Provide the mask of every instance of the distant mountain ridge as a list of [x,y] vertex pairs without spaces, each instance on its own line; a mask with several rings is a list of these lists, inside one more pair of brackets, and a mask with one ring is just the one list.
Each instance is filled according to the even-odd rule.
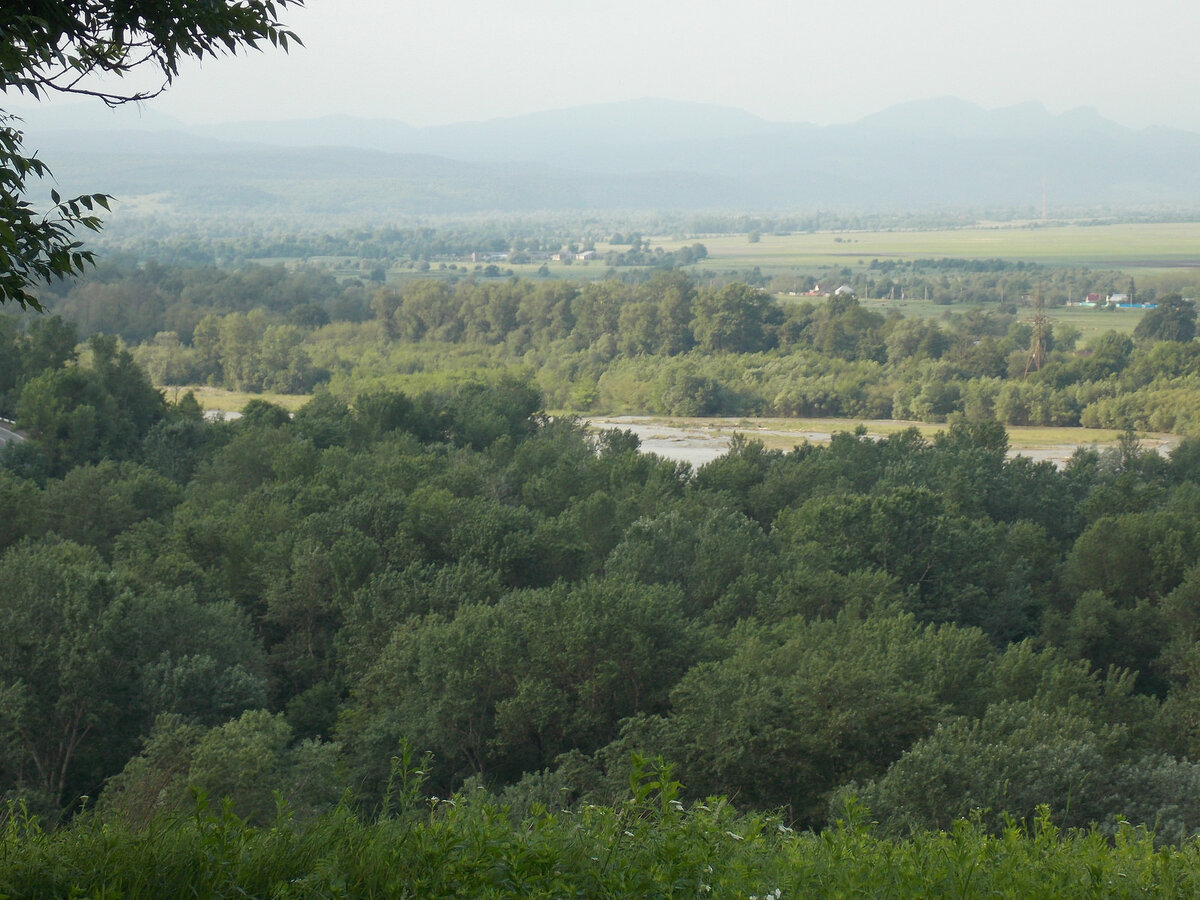
[[[964,100],[941,98],[902,104],[845,125],[824,126],[770,121],[730,107],[652,99],[583,106],[486,121],[420,128],[396,121],[338,116],[282,122],[246,122],[193,128],[146,110],[137,119],[37,109],[26,116],[29,136],[62,179],[74,185],[76,176],[114,180],[113,189],[90,182],[85,189],[118,192],[122,183],[148,193],[193,195],[214,177],[236,199],[239,185],[262,202],[276,196],[281,210],[296,207],[295,189],[302,183],[316,202],[336,191],[341,207],[408,213],[558,209],[639,208],[770,210],[821,207],[871,210],[1040,205],[1043,183],[1053,205],[1200,208],[1200,134],[1163,128],[1131,130],[1084,108],[1053,115],[1037,102],[990,110]],[[145,158],[172,159],[172,165],[146,167]],[[166,178],[153,191],[147,168]]]

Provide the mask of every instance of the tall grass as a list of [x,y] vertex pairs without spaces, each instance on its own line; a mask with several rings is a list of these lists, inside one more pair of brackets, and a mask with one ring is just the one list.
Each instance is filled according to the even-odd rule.
[[119,898],[383,898],[738,897],[742,898],[925,897],[1194,897],[1200,895],[1200,846],[1157,847],[1147,830],[1122,825],[1112,839],[1093,831],[1060,831],[1045,810],[1030,826],[1015,823],[992,835],[977,822],[959,821],[948,831],[920,833],[901,841],[877,834],[863,809],[850,806],[837,824],[821,833],[793,833],[773,816],[739,814],[722,798],[684,806],[667,768],[639,763],[631,778],[631,796],[623,805],[553,812],[537,808],[517,821],[485,795],[408,802],[368,819],[344,805],[308,825],[292,822],[283,809],[272,827],[249,828],[225,806],[200,803],[190,816],[158,819],[137,831],[85,815],[69,827],[51,832],[12,808],[0,838],[0,896]]

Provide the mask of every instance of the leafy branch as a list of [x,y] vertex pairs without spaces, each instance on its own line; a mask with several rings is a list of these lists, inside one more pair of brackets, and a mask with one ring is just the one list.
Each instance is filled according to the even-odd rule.
[[[212,58],[267,44],[285,50],[300,40],[279,22],[280,11],[303,5],[303,0],[29,0],[0,8],[0,93],[25,94],[40,100],[52,92],[96,97],[110,106],[149,99],[163,92],[178,74],[181,60]],[[31,181],[51,176],[47,164],[23,151],[21,131],[15,127],[16,119],[0,110],[0,304],[13,302],[24,308],[42,309],[32,289],[38,285],[81,273],[95,258],[76,238],[80,228],[97,232],[102,227],[96,209],[109,210],[110,196],[97,193],[64,199],[52,190],[50,209],[41,213],[26,198]],[[97,85],[93,78],[104,75],[122,77],[142,67],[156,69],[162,80],[156,88],[124,92]]]

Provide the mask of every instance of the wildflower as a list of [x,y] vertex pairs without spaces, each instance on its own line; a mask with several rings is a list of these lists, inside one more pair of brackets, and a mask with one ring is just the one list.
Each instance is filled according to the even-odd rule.
[[793,829],[782,824],[778,824],[777,827],[779,832],[785,834],[790,834],[794,832]]
[[744,840],[744,837],[738,834],[731,831],[727,831],[727,835],[735,840],[740,841]]

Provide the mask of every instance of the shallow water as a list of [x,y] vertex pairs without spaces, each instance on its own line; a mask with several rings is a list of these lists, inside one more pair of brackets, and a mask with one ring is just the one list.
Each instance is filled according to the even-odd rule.
[[[740,429],[730,420],[714,420],[713,426],[702,426],[695,424],[679,425],[639,416],[594,417],[584,421],[591,427],[598,430],[614,428],[632,432],[638,437],[642,450],[675,461],[686,462],[697,468],[727,453],[734,432],[751,436],[780,436],[794,439],[797,444],[808,442],[821,444],[828,443],[836,430],[852,430],[856,422],[847,421],[845,428],[828,431],[808,431],[771,428],[760,421],[752,427]],[[1054,444],[1041,447],[1023,447],[1008,451],[1009,458],[1021,456],[1036,461],[1051,461],[1061,470],[1079,447],[1096,446],[1090,443],[1075,444]],[[1178,442],[1148,439],[1142,443],[1166,456]],[[877,438],[884,435],[871,432],[868,422],[868,435]]]

